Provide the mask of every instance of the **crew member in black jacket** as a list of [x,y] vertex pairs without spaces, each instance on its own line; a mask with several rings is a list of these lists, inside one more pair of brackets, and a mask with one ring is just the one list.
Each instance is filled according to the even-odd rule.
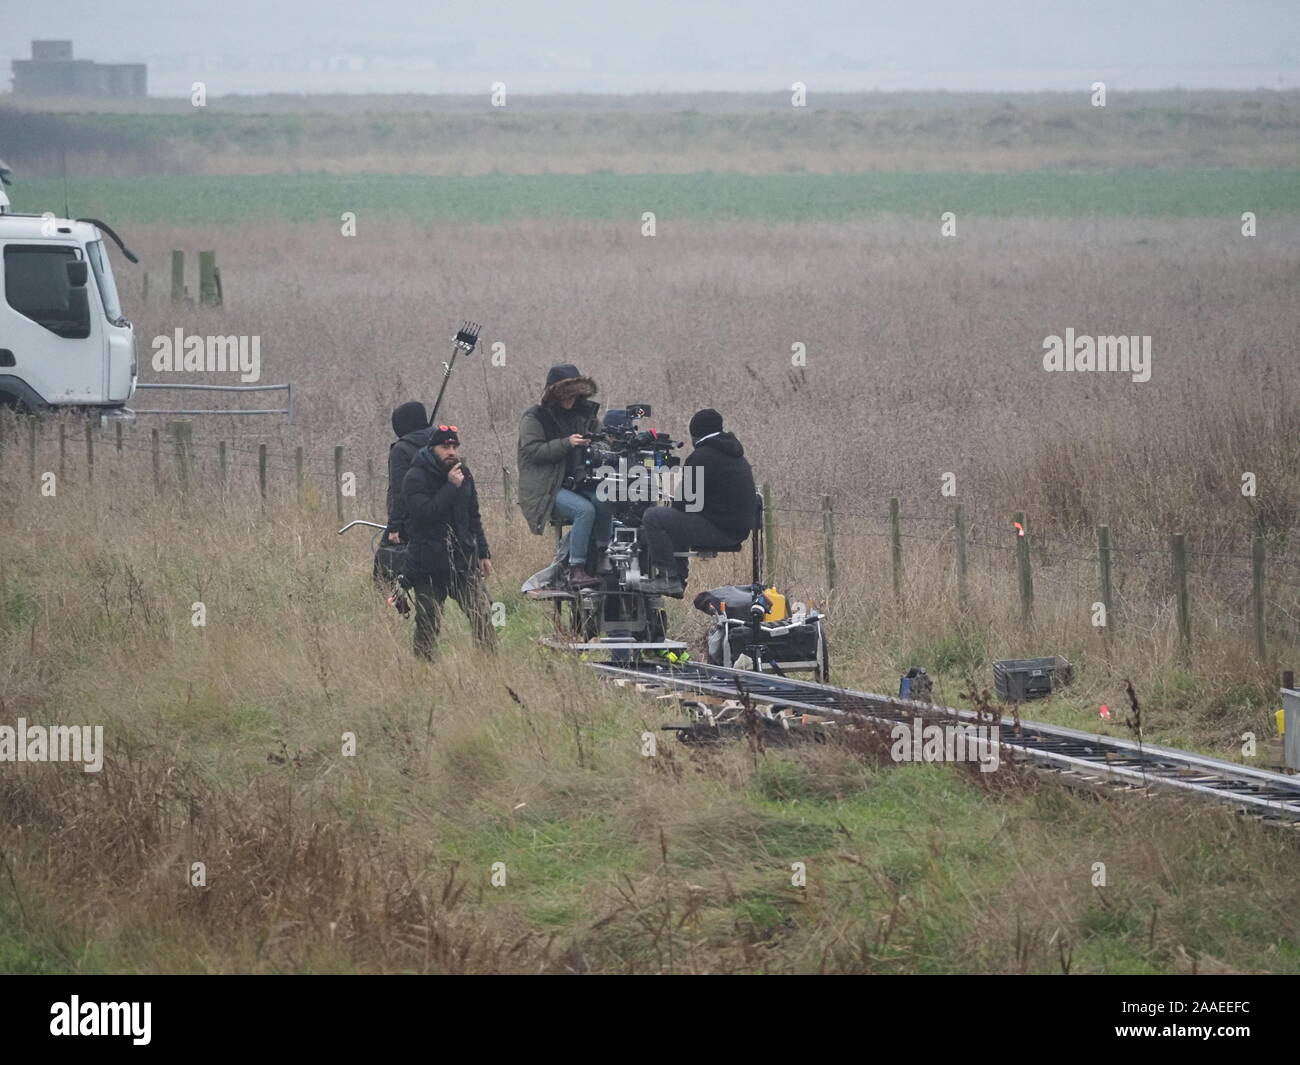
[[676,500],[671,507],[653,506],[646,510],[642,520],[654,573],[652,588],[664,580],[664,594],[681,594],[688,574],[688,560],[673,558],[673,552],[693,548],[710,549],[736,547],[751,534],[756,508],[754,478],[742,446],[732,433],[723,431],[722,415],[710,408],[698,411],[689,422],[689,433],[695,449],[684,461],[683,478],[694,477],[702,505],[698,511],[687,511],[687,499]]
[[460,460],[460,442],[456,426],[433,426],[428,445],[418,452],[402,482],[401,496],[405,509],[405,529],[409,543],[402,573],[412,584],[416,607],[414,653],[430,659],[440,626],[442,607],[449,593],[470,621],[476,643],[489,650],[495,647],[495,636],[490,621],[490,607],[483,579],[491,574],[490,552],[482,524],[473,477]]
[[374,577],[377,583],[390,585],[400,570],[405,554],[408,537],[406,531],[406,511],[401,492],[404,477],[419,450],[427,445],[432,432],[424,406],[416,400],[399,405],[393,410],[391,420],[396,439],[390,446],[388,461],[387,526],[375,556]]

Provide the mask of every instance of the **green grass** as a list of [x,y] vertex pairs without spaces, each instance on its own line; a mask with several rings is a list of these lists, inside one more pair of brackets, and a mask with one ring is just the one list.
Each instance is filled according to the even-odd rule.
[[[1261,215],[1300,211],[1300,171],[1131,170],[1102,172],[952,173],[887,173],[844,175],[750,175],[702,173],[679,175],[491,175],[476,177],[273,175],[218,177],[189,176],[80,179],[69,181],[67,198],[75,215],[101,217],[118,227],[133,224],[213,224],[271,220],[339,226],[342,212],[355,211],[363,227],[367,218],[400,216],[412,222],[493,223],[524,217],[563,217],[596,220],[622,219],[639,228],[643,211],[656,213],[660,236],[668,236],[675,219],[825,222],[890,213],[931,218],[937,230],[940,212],[1007,217],[1220,217],[1233,224],[1245,209]],[[16,190],[15,211],[58,209],[65,202],[62,181],[31,181]]]

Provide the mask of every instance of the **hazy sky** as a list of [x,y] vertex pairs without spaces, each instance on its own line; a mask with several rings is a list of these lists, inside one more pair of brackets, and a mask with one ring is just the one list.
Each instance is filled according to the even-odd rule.
[[886,3],[869,0],[497,0],[432,4],[409,0],[211,0],[196,4],[165,0],[0,0],[0,78],[7,78],[9,59],[27,57],[30,38],[72,38],[78,58],[149,62],[151,95],[188,95],[192,80],[205,79],[209,93],[399,91],[485,93],[495,80],[516,92],[756,91],[784,89],[797,79],[814,92],[889,89],[1005,90],[1074,89],[1104,79],[1113,90],[1157,88],[1291,88],[1300,85],[1300,0],[944,0]]

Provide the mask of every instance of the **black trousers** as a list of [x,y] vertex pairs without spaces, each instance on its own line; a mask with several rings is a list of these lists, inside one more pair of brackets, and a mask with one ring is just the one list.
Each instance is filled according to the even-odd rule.
[[652,506],[645,511],[642,520],[642,527],[647,543],[652,566],[670,574],[674,572],[684,580],[688,577],[689,564],[686,558],[675,559],[672,553],[690,548],[714,549],[732,547],[739,541],[734,534],[721,531],[700,515],[662,506]]
[[411,578],[415,607],[414,651],[420,657],[431,659],[440,628],[445,600],[450,594],[470,622],[475,642],[484,649],[494,650],[496,645],[495,634],[490,618],[490,603],[483,580],[477,573],[469,570],[454,569],[446,573]]

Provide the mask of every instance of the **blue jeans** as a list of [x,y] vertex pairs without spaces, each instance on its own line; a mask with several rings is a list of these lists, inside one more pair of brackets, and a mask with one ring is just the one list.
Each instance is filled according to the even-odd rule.
[[555,498],[551,516],[572,522],[569,551],[569,564],[573,567],[585,566],[593,533],[599,524],[598,540],[607,544],[611,533],[612,517],[612,503],[596,500],[568,489],[561,488]]

